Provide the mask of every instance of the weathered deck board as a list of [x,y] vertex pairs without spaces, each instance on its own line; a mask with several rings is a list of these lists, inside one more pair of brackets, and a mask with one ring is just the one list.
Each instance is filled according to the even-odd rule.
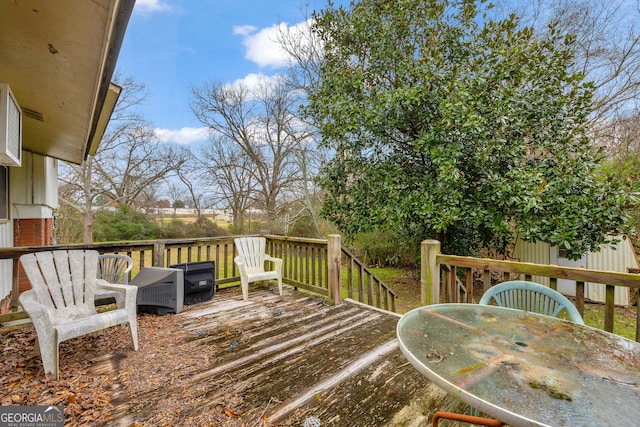
[[[249,302],[242,301],[238,289],[223,289],[209,302],[199,304],[176,316],[181,332],[176,338],[176,344],[165,351],[186,353],[179,367],[166,367],[159,354],[151,354],[146,362],[156,367],[159,380],[153,375],[135,391],[125,380],[117,386],[117,410],[112,420],[114,425],[157,425],[169,419],[173,425],[282,425],[301,426],[306,417],[317,416],[324,426],[428,426],[431,415],[438,410],[464,410],[464,406],[431,384],[408,363],[397,347],[395,329],[399,316],[348,302],[338,306],[328,306],[322,298],[287,289],[283,298],[269,290],[251,289]],[[96,369],[130,369],[129,354],[122,359],[96,365]],[[175,414],[165,413],[178,402],[184,402]],[[142,343],[140,352],[146,351]]]

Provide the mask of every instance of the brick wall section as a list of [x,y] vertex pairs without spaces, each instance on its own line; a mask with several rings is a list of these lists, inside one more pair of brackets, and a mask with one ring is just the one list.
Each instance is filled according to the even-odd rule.
[[[36,218],[34,219],[13,219],[14,231],[14,246],[44,246],[53,244],[53,218]],[[19,293],[31,288],[31,287],[21,267],[20,266]]]
[[4,298],[0,303],[0,314],[4,314],[10,312],[11,310],[11,293],[10,291],[9,295]]
[[34,219],[14,219],[14,246],[40,246],[51,245],[53,242],[53,218],[36,218]]

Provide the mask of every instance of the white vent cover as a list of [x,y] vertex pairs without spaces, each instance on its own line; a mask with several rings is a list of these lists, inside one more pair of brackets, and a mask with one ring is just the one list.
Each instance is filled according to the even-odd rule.
[[13,94],[8,84],[4,83],[0,83],[0,165],[11,166],[21,166],[22,138],[22,111]]

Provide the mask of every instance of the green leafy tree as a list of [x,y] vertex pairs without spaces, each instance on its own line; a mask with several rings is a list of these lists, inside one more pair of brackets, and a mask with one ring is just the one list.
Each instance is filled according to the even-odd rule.
[[607,179],[618,181],[618,185],[628,188],[630,195],[630,214],[627,219],[625,232],[631,236],[635,246],[640,248],[640,152],[636,151],[625,153],[621,152],[603,162],[600,171]]
[[427,238],[439,238],[449,253],[473,253],[482,248],[506,249],[518,236],[527,241],[539,240],[566,248],[572,258],[607,242],[607,233],[616,231],[624,221],[626,196],[613,182],[593,173],[600,159],[588,138],[586,122],[592,108],[592,84],[570,70],[574,60],[574,39],[551,28],[541,37],[528,27],[521,27],[515,14],[497,22],[487,19],[481,2],[469,0],[379,0],[352,2],[348,10],[331,5],[315,16],[314,31],[324,44],[324,55],[317,79],[308,90],[309,100],[306,111],[318,127],[325,146],[336,154],[322,169],[319,180],[328,193],[322,213],[348,235],[374,230],[395,230],[418,241]]
[[159,224],[143,213],[136,210],[132,207],[127,205],[119,205],[114,211],[104,210],[99,211],[96,215],[94,230],[95,241],[101,242],[106,241],[141,240],[150,240],[164,237]]

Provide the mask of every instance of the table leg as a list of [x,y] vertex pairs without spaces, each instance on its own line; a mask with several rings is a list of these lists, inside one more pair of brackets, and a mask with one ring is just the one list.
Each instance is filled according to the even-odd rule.
[[433,427],[438,427],[438,421],[441,419],[447,419],[481,425],[491,427],[501,427],[506,424],[499,420],[469,415],[447,412],[437,412],[433,417],[432,424],[433,422]]

